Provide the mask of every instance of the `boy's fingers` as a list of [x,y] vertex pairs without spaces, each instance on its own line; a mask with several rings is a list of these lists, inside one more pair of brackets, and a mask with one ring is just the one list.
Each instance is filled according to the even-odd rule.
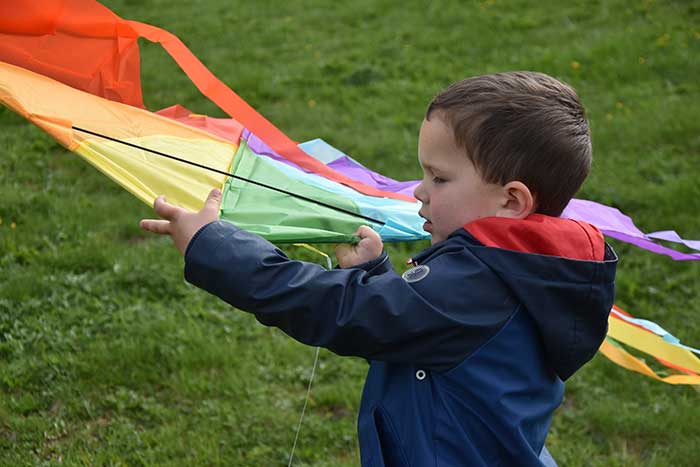
[[170,221],[166,220],[145,219],[141,220],[139,224],[140,228],[146,231],[158,234],[171,234],[171,226]]
[[173,205],[166,202],[164,195],[159,195],[154,202],[154,209],[157,214],[165,219],[172,220],[177,217],[181,209]]
[[351,245],[347,244],[341,244],[337,246],[336,245],[335,252],[336,257],[339,261],[343,260],[349,256],[352,252],[353,248]]
[[367,225],[362,225],[364,226],[359,227],[355,234],[357,236],[362,240],[368,240],[372,241],[377,240],[381,240],[381,238],[377,232]]
[[336,258],[338,262],[338,265],[342,268],[350,266],[351,254],[352,250],[352,246],[347,244],[341,244],[336,246],[335,251]]
[[369,226],[365,225],[361,225],[356,231],[354,235],[361,238],[361,239],[367,237],[368,235],[368,230],[372,230]]

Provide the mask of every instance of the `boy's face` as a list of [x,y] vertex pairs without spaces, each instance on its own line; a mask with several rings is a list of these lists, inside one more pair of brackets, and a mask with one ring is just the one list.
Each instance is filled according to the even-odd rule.
[[420,131],[419,142],[419,161],[424,173],[423,179],[414,192],[415,197],[423,203],[419,213],[427,221],[423,228],[432,235],[432,244],[445,240],[450,234],[465,224],[477,219],[496,215],[503,204],[503,189],[500,185],[485,183],[462,149],[456,146],[452,130],[437,115],[433,115],[430,120],[424,120]]

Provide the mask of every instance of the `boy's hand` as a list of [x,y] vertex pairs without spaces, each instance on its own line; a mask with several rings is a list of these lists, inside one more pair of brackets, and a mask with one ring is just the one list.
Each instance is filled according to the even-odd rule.
[[213,189],[209,194],[202,209],[198,212],[193,212],[167,203],[163,194],[155,199],[154,206],[155,212],[165,220],[147,219],[141,220],[139,225],[143,230],[154,233],[171,236],[176,247],[183,256],[190,241],[197,231],[210,222],[218,220],[222,195],[219,189]]
[[368,226],[362,226],[357,229],[354,235],[360,238],[359,242],[353,245],[349,244],[340,244],[335,248],[335,252],[338,263],[341,268],[349,268],[367,262],[380,256],[383,250],[383,245],[380,235]]

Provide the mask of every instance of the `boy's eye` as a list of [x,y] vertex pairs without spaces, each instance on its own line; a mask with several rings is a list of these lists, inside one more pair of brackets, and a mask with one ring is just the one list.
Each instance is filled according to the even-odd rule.
[[445,182],[445,180],[443,178],[439,177],[434,177],[432,182],[437,184]]

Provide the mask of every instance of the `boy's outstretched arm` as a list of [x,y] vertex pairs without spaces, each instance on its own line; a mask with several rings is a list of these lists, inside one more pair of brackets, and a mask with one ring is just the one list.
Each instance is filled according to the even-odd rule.
[[[185,258],[185,277],[188,282],[209,292],[237,308],[253,313],[262,324],[277,327],[300,342],[330,349],[335,353],[391,362],[410,362],[428,369],[448,369],[455,365],[497,331],[512,313],[512,306],[505,302],[503,309],[496,311],[471,299],[469,315],[464,313],[464,300],[461,294],[445,293],[435,294],[435,286],[446,291],[485,287],[475,278],[484,276],[481,263],[477,262],[465,268],[459,255],[440,255],[440,265],[423,281],[410,283],[394,272],[386,253],[352,268],[327,270],[319,265],[290,259],[274,245],[261,237],[218,219],[221,193],[213,189],[201,211],[194,213],[169,204],[160,196],[153,205],[163,220],[143,220],[140,227],[151,232],[170,235]],[[338,252],[346,265],[375,254],[382,241],[367,230],[361,228],[356,234],[362,239],[355,247],[341,246]],[[440,270],[453,271],[462,270],[464,274],[440,274]]]

